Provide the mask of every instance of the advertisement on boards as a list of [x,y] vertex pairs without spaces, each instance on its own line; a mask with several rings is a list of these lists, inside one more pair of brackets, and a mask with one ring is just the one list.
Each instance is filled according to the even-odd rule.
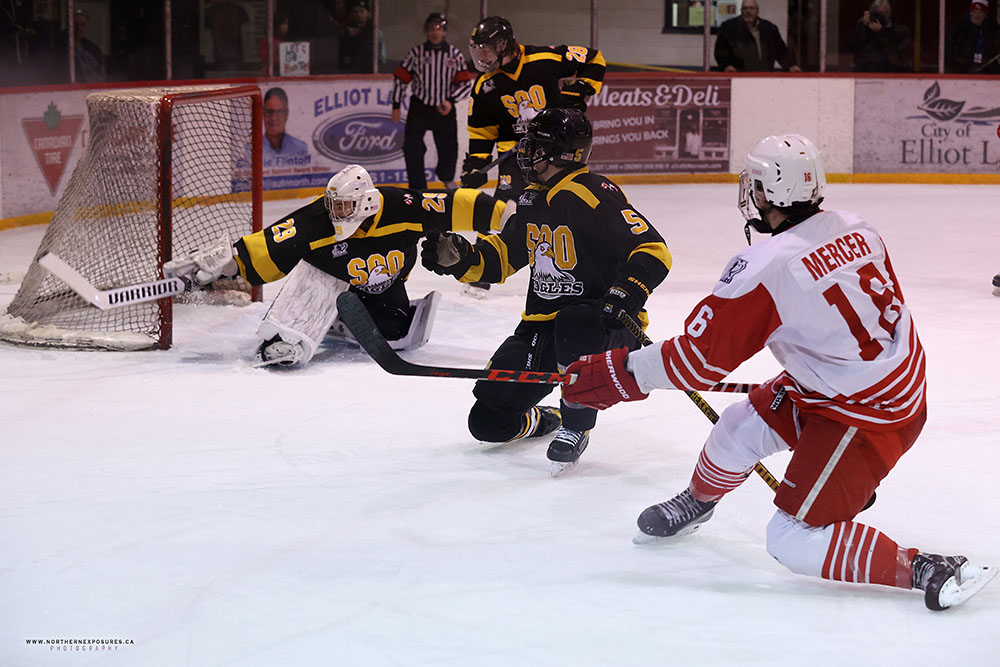
[[15,95],[5,95],[0,98],[0,116],[3,120],[0,132],[0,166],[3,170],[1,182],[3,186],[0,218],[26,215],[55,209],[89,136],[85,98],[90,91],[61,91],[44,93],[23,93]]
[[599,173],[670,173],[727,172],[729,164],[731,88],[729,79],[690,79],[634,77],[616,77],[604,84],[600,93],[590,100],[587,113],[594,126],[594,147],[590,162],[592,168]]
[[[403,156],[404,122],[393,123],[391,116],[392,81],[387,80],[351,79],[326,82],[285,82],[272,86],[260,86],[264,97],[264,124],[263,165],[265,190],[323,187],[332,175],[349,164],[358,163],[364,165],[376,183],[407,183]],[[432,146],[424,162],[430,166],[436,163],[436,155]],[[403,113],[407,108],[407,100],[403,101]]]
[[854,173],[953,173],[957,174],[996,173],[1000,170],[1000,87],[997,82],[953,79],[882,80],[866,79],[855,82]]

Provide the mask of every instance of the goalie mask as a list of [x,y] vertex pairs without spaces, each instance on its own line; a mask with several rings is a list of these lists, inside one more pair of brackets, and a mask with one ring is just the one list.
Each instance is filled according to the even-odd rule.
[[767,213],[775,209],[781,209],[788,214],[788,220],[792,225],[815,213],[823,199],[826,178],[819,152],[809,138],[796,134],[786,134],[762,138],[747,155],[745,169],[741,172],[738,206],[746,222],[745,233],[750,244],[750,227],[763,234],[772,234],[783,230],[784,226],[774,229],[766,222]]
[[519,53],[518,45],[514,37],[512,26],[505,18],[498,16],[491,16],[483,19],[473,30],[470,40],[469,48],[470,56],[477,70],[484,73],[492,72],[500,68],[506,55],[514,56]]
[[517,163],[526,181],[537,183],[542,181],[534,166],[542,162],[559,167],[585,166],[592,150],[593,134],[591,124],[583,112],[575,109],[550,108],[542,111],[529,122],[526,135],[519,141],[516,150]]
[[364,220],[377,214],[381,208],[381,197],[368,172],[359,165],[349,165],[335,175],[329,180],[324,196],[324,203],[334,227],[334,241],[341,241],[353,235]]

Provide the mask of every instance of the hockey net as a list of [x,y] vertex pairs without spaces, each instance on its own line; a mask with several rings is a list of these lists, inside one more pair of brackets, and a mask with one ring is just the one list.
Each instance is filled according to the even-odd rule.
[[[261,228],[261,95],[256,85],[225,88],[188,87],[109,91],[87,96],[90,138],[32,262],[6,314],[0,315],[0,340],[22,344],[81,349],[137,350],[155,348],[168,349],[172,341],[172,304],[170,298],[106,310],[95,309],[37,262],[37,258],[51,251],[77,270],[97,289],[109,289],[162,279],[162,265],[174,255],[210,245],[226,234],[232,241]],[[196,295],[198,301],[233,303],[260,300],[260,290],[238,279],[215,283],[211,292]]]

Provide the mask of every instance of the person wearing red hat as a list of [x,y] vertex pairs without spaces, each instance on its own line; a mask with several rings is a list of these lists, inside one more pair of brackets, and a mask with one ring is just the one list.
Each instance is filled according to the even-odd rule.
[[971,0],[969,12],[951,28],[946,45],[946,71],[951,73],[1000,74],[1000,26],[995,17],[988,15],[989,8],[987,0]]

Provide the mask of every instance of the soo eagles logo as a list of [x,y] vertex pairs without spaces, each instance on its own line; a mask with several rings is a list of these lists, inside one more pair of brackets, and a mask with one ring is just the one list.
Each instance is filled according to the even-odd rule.
[[402,148],[403,138],[400,125],[394,124],[389,116],[377,114],[356,114],[343,118],[331,119],[319,126],[315,131],[312,138],[313,144],[322,155],[335,160],[348,163],[380,163],[402,158]]

